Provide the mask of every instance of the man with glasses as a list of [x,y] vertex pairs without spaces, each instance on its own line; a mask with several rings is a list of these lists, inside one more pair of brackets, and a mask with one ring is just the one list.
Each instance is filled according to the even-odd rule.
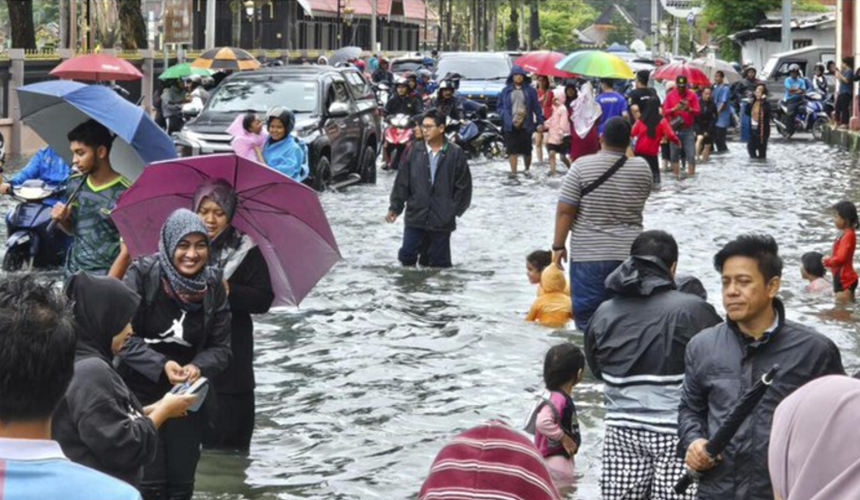
[[451,267],[450,236],[456,228],[456,218],[461,217],[470,206],[472,191],[471,175],[465,154],[457,145],[449,143],[444,136],[445,116],[434,109],[424,115],[421,122],[424,141],[415,141],[409,149],[400,166],[390,197],[390,207],[385,221],[392,224],[406,208],[403,242],[397,259],[405,266]]

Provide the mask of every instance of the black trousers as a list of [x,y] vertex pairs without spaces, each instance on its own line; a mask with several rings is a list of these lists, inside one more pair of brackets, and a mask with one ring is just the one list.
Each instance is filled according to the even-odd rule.
[[657,156],[645,155],[636,153],[636,156],[645,159],[651,169],[653,180],[654,185],[661,183],[661,176],[659,168],[659,160]]
[[714,135],[714,143],[717,152],[724,152],[729,150],[726,143],[727,128],[718,127],[714,127],[713,131]]
[[203,443],[205,448],[237,450],[245,452],[249,450],[255,423],[255,395],[253,391],[239,393],[215,393],[215,420],[212,432],[207,432]]
[[452,267],[450,244],[451,231],[432,231],[406,226],[404,230],[403,241],[398,257],[399,261],[405,266],[413,266],[417,263],[425,267],[432,267],[447,268]]
[[837,125],[848,125],[850,120],[850,113],[852,97],[852,94],[848,93],[841,94],[838,94],[835,107]]
[[155,460],[145,468],[140,490],[144,500],[189,500],[193,497],[196,469],[201,455],[200,449],[206,424],[205,415],[199,412],[189,413],[187,417],[172,419],[165,422],[159,430],[159,442]]
[[762,140],[760,130],[761,129],[753,128],[750,131],[750,137],[747,143],[747,147],[750,158],[766,159],[767,153],[767,144],[768,140],[766,137]]

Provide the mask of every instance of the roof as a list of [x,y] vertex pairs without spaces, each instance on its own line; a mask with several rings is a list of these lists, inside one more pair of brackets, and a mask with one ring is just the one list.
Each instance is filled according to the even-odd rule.
[[613,24],[613,17],[617,14],[627,23],[633,27],[634,37],[641,39],[647,37],[648,33],[641,29],[633,16],[623,7],[617,4],[612,4],[604,9],[593,24],[583,30],[574,30],[574,33],[581,43],[592,45],[599,45],[604,44],[610,31],[616,27]]
[[[739,42],[763,38],[768,38],[780,33],[782,28],[782,22],[771,22],[766,20],[753,28],[737,32],[728,36],[730,39]],[[814,29],[818,30],[831,29],[836,29],[836,13],[827,13],[803,18],[796,18],[792,19],[792,31]]]
[[831,46],[809,46],[803,48],[772,54],[771,57],[782,57],[805,54],[805,53],[822,50],[823,51],[835,51],[835,47]]
[[[425,0],[341,0],[341,13],[348,7],[353,10],[355,17],[368,18],[372,15],[372,2],[377,2],[377,17],[395,20],[402,15],[402,21],[416,24],[424,24],[426,11],[427,21],[434,24],[438,22],[438,18],[434,11],[425,5]],[[338,10],[338,0],[302,0],[301,4],[309,14],[313,16],[336,17]]]
[[638,25],[634,17],[623,7],[617,4],[613,4],[603,10],[593,24],[603,24],[607,25],[612,24],[612,16],[617,12],[627,23],[634,25]]

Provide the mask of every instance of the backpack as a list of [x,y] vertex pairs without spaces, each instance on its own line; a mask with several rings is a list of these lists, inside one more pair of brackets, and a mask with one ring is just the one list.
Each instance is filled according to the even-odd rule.
[[524,427],[524,431],[533,436],[536,432],[536,420],[539,413],[543,406],[549,406],[556,420],[560,422],[561,416],[556,408],[549,399],[548,394],[545,392],[535,396],[536,401],[533,405],[531,410],[528,415]]

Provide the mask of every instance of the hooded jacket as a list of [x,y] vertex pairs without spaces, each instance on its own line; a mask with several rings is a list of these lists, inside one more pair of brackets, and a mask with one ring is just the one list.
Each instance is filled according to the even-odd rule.
[[778,317],[776,329],[755,342],[741,332],[736,323],[728,321],[701,332],[688,344],[686,352],[686,369],[679,413],[679,455],[684,456],[691,443],[697,439],[712,436],[743,394],[776,363],[781,369],[772,385],[722,453],[722,459],[715,468],[707,473],[699,483],[698,500],[773,500],[773,495],[767,467],[770,430],[776,406],[794,391],[808,382],[824,375],[845,374],[837,345],[825,336],[809,328],[785,319],[785,308],[779,299],[774,299],[773,304]]
[[687,344],[699,331],[720,323],[721,319],[709,303],[695,295],[678,291],[667,267],[659,258],[648,256],[632,256],[607,277],[605,284],[612,296],[600,306],[590,320],[584,341],[587,361],[594,375],[605,382],[606,425],[644,430],[673,435],[677,433],[678,411],[685,368],[684,355]]
[[556,265],[550,264],[541,274],[541,288],[543,292],[534,302],[526,318],[527,321],[535,321],[545,326],[557,328],[564,327],[573,316],[572,311],[572,304],[570,299],[568,285],[563,272]]
[[513,81],[513,77],[518,74],[524,76],[524,81],[521,88],[524,94],[526,110],[526,115],[523,127],[529,134],[533,133],[538,125],[542,125],[544,121],[543,115],[536,91],[531,84],[531,80],[526,73],[521,67],[514,65],[506,82],[507,84],[500,94],[497,103],[497,113],[502,120],[504,132],[509,132],[513,131],[513,115],[511,95],[515,88]]
[[155,458],[158,436],[153,422],[144,416],[141,405],[111,365],[112,358],[111,345],[113,337],[121,332],[134,316],[141,298],[116,279],[78,273],[70,280],[66,293],[73,302],[78,337],[74,373],[71,383],[52,420],[52,437],[60,443],[65,455],[73,461],[123,480],[134,486],[138,484],[145,466]]
[[412,143],[398,171],[390,198],[389,211],[399,215],[406,209],[405,226],[420,229],[438,231],[454,231],[456,227],[456,218],[461,217],[470,206],[472,193],[472,183],[470,170],[464,152],[456,145],[446,141],[439,153],[438,163],[435,180],[430,179],[430,161],[426,145],[422,140]]
[[[222,283],[222,275],[219,270],[207,268],[203,271],[206,275],[207,287],[200,309],[188,312],[183,325],[186,341],[196,334],[202,338],[185,350],[173,343],[163,342],[165,334],[163,327],[170,324],[170,319],[180,317],[181,309],[164,290],[162,269],[157,257],[153,255],[140,258],[134,261],[126,274],[124,281],[127,286],[141,295],[142,301],[132,324],[135,333],[120,353],[120,373],[144,404],[156,400],[171,388],[164,372],[164,364],[171,359],[182,365],[192,363],[200,369],[202,376],[212,380],[226,368],[231,358],[231,315],[226,291]],[[177,359],[178,355],[185,359]]]

